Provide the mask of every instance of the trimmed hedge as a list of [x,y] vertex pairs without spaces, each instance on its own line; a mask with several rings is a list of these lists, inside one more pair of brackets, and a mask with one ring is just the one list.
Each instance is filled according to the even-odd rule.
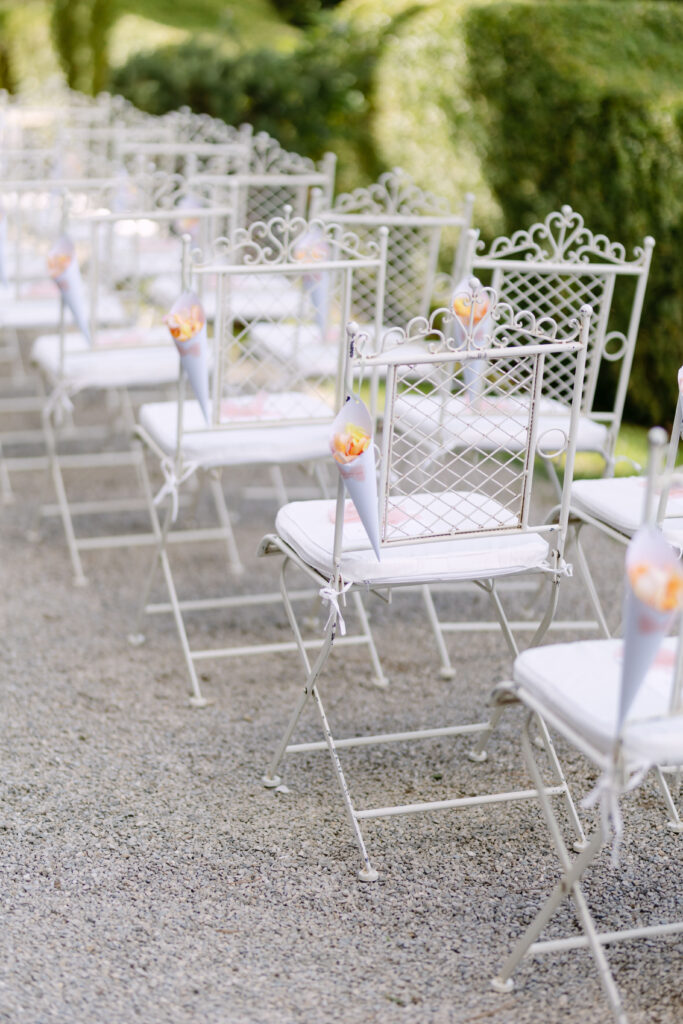
[[648,233],[657,239],[633,369],[626,416],[647,423],[671,421],[676,395],[676,371],[683,362],[683,68],[681,57],[683,5],[667,3],[578,2],[496,4],[469,10],[466,20],[471,89],[484,130],[482,149],[485,174],[503,213],[506,233],[542,218],[566,202],[582,214],[588,227],[632,248]]

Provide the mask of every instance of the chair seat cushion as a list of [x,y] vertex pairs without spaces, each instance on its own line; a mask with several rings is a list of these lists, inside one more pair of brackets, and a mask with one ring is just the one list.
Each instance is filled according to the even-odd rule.
[[[311,461],[329,456],[330,426],[333,418],[332,411],[321,399],[311,395],[281,393],[231,398],[222,403],[223,416],[232,425],[218,428],[208,428],[197,401],[185,401],[183,408],[183,426],[182,456],[186,462],[196,462],[205,468],[249,464],[274,464]],[[177,401],[144,404],[139,411],[139,424],[166,454],[175,454],[177,439]],[[288,425],[278,421],[291,416],[296,408],[296,419],[300,419],[307,413],[313,422]],[[234,426],[242,421],[244,425]]]
[[[451,539],[440,541],[420,541],[382,548],[379,563],[353,505],[347,501],[345,512],[344,539],[341,567],[344,581],[376,586],[465,579],[482,579],[544,567],[548,552],[548,542],[541,536],[534,533]],[[336,502],[331,499],[289,503],[277,512],[276,531],[306,562],[325,575],[332,575],[332,568]],[[458,507],[462,502],[462,495],[453,492],[445,494],[429,494],[393,499],[392,517],[404,517],[401,525],[404,536],[409,537],[412,522],[415,533],[424,532],[425,525],[420,523],[420,517],[427,521],[436,501],[441,505],[441,520],[447,519],[446,505],[450,507],[452,525],[464,530],[476,528],[473,519],[465,520]],[[501,512],[501,506],[489,498],[491,509],[481,509],[482,514]],[[467,506],[472,509],[472,500],[482,496],[467,495]]]
[[[646,487],[645,478],[636,476],[628,477],[574,481],[571,491],[571,506],[578,514],[585,513],[629,536],[634,534],[643,520],[644,502]],[[683,547],[683,488],[672,488],[667,505],[666,516],[663,522],[663,530],[671,542]]]
[[[18,330],[38,330],[48,328],[56,329],[59,325],[60,313],[60,301],[57,287],[53,282],[47,281],[52,294],[46,293],[32,298],[30,294],[4,301],[0,305],[0,325]],[[119,298],[115,295],[106,293],[100,296],[97,303],[97,323],[103,325],[114,325],[125,324],[127,316]],[[73,324],[72,314],[67,308],[65,312],[65,321],[68,326]],[[86,298],[85,308],[87,318],[89,306]]]
[[[513,678],[533,699],[534,706],[602,768],[609,758],[614,744],[620,687],[621,661],[623,645],[621,640],[589,640],[564,644],[546,645],[526,650],[515,661]],[[666,714],[669,706],[675,659],[676,638],[666,638],[632,705],[624,731],[624,749],[627,760],[632,766],[648,764],[675,764],[683,761],[683,716],[640,722]]]
[[90,347],[80,333],[65,335],[65,356],[61,373],[59,354],[60,346],[59,335],[54,334],[38,336],[32,347],[31,359],[52,381],[62,379],[79,388],[105,388],[154,386],[173,383],[179,376],[179,358],[177,350],[164,325],[145,330],[137,328],[104,330],[98,332],[94,345]]
[[[468,402],[457,396],[449,396],[445,402],[439,393],[428,394],[407,393],[400,396],[396,404],[396,414],[399,425],[414,430],[421,430],[424,436],[459,450],[472,446],[484,450],[503,448],[512,451],[524,449],[527,445],[528,413],[519,399],[512,402],[504,397],[481,400],[481,404]],[[570,419],[568,408],[554,400],[545,398],[540,401],[537,425],[538,433],[538,449],[551,455],[563,446]],[[579,420],[577,450],[602,452],[607,440],[607,427],[582,415]]]
[[[235,318],[247,321],[261,317],[292,317],[300,315],[304,300],[302,294],[285,275],[271,274],[234,275],[226,287],[226,296],[230,288],[229,297],[226,301],[226,312]],[[150,283],[148,293],[151,300],[161,306],[170,306],[181,293],[177,274],[159,275]],[[216,307],[216,297],[215,280],[209,280],[202,296],[202,305],[209,320],[215,319]]]

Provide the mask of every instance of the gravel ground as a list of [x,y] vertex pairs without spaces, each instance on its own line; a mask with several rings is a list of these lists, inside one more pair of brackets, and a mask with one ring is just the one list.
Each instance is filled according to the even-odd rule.
[[[16,504],[4,510],[1,527],[4,623],[0,633],[4,686],[0,812],[2,930],[0,934],[0,1020],[15,1022],[228,1022],[232,1024],[349,1022],[500,1022],[540,1024],[610,1020],[592,961],[584,951],[523,964],[513,993],[494,994],[488,981],[557,878],[558,867],[535,804],[529,803],[369,822],[365,833],[380,881],[369,885],[356,880],[358,859],[326,753],[292,756],[283,771],[288,792],[266,791],[259,781],[301,684],[295,654],[206,663],[201,682],[211,706],[194,711],[185,704],[186,676],[171,621],[160,617],[148,622],[146,645],[133,649],[126,644],[149,556],[142,551],[87,554],[88,588],[74,588],[58,521],[43,523],[39,540],[28,541],[40,501],[52,500],[47,478],[22,475]],[[336,651],[321,685],[336,734],[480,719],[490,688],[510,671],[509,657],[498,634],[450,638],[457,671],[455,681],[440,681],[432,643],[417,596],[403,594],[389,608],[372,599],[369,606],[391,688],[385,692],[371,685],[361,649]],[[463,739],[345,752],[350,784],[361,805],[528,786],[519,748],[519,715],[513,711],[503,721],[486,765],[471,764]],[[661,803],[651,782],[625,801],[626,836],[617,873],[604,855],[590,878],[590,892],[602,897],[597,919],[607,927],[678,916],[681,839],[667,831]],[[678,1024],[683,1017],[680,937],[620,946],[609,953],[632,1024]],[[255,546],[273,524],[273,504],[244,497],[245,474],[229,481],[247,578],[233,582],[212,546],[173,554],[183,597],[201,580],[203,593],[276,586],[278,559],[256,560]],[[266,638],[290,639],[283,611],[275,607],[207,616],[192,627],[207,646]],[[591,554],[603,592],[618,616],[622,550],[594,539]],[[586,792],[595,777],[578,756],[559,747],[577,795]],[[568,581],[563,615],[586,615],[577,583]],[[447,598],[458,616],[476,612],[481,599],[470,593]],[[574,927],[572,910],[563,907],[548,930],[555,935]],[[301,724],[300,737],[320,738],[312,709]],[[116,481],[92,478],[89,491],[115,488]]]

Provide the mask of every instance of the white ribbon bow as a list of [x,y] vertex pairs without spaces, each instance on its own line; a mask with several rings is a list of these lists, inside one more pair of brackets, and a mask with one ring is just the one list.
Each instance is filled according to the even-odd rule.
[[338,623],[339,631],[340,636],[344,636],[346,632],[345,623],[339,605],[340,598],[344,599],[345,606],[345,595],[352,585],[351,581],[342,586],[340,590],[336,590],[331,583],[319,590],[319,595],[322,600],[328,602],[330,607],[327,621],[324,628],[327,630],[332,622],[336,619]]
[[44,404],[42,414],[45,419],[54,418],[55,425],[61,425],[65,415],[70,414],[73,410],[73,403],[70,396],[76,393],[78,387],[72,382],[60,381],[51,392]]
[[647,766],[635,771],[626,781],[617,765],[612,763],[599,777],[594,787],[581,801],[581,806],[590,809],[599,804],[603,830],[606,837],[612,830],[613,836],[611,852],[611,867],[618,867],[620,843],[623,831],[623,821],[619,802],[622,795],[639,785],[647,771]]
[[163,458],[160,465],[164,479],[164,483],[153,500],[155,506],[161,503],[167,495],[171,495],[172,509],[171,522],[176,523],[179,507],[179,487],[198,469],[198,464],[193,462],[185,465],[181,473],[177,474],[175,462],[169,458]]

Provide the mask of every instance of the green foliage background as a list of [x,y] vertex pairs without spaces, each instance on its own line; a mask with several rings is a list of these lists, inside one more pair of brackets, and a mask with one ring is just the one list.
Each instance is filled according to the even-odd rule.
[[[657,242],[626,414],[645,422],[671,421],[676,375],[683,353],[683,3],[653,0],[340,0],[100,0],[0,0],[0,81],[11,88],[25,73],[55,66],[56,51],[69,83],[91,93],[107,82],[145,109],[160,112],[185,104],[235,123],[247,120],[274,135],[286,147],[318,159],[329,148],[339,155],[338,187],[345,189],[370,181],[387,168],[400,163],[423,185],[458,203],[466,190],[475,192],[475,221],[485,239],[531,224],[567,202],[584,216],[587,226],[633,248],[649,232]],[[36,57],[41,19],[51,21],[54,52]]]

